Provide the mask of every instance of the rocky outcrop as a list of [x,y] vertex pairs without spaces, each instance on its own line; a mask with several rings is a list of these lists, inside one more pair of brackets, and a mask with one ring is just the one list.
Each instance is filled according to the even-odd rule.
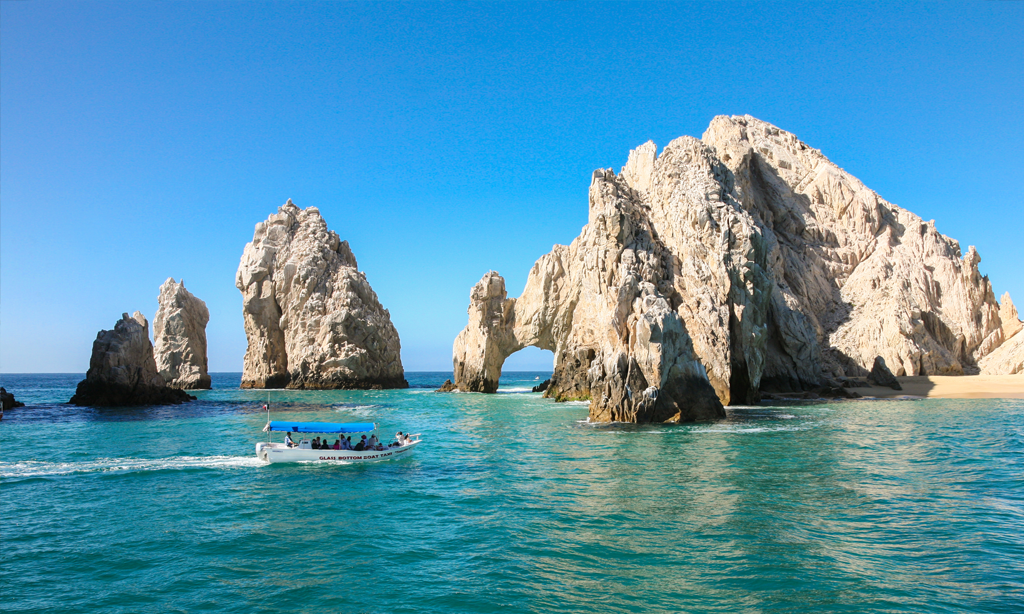
[[330,230],[316,208],[299,209],[290,200],[265,221],[257,224],[252,242],[246,245],[236,277],[236,286],[243,294],[243,310],[248,346],[244,361],[242,386],[253,388],[348,389],[408,388],[401,361],[399,335],[391,322],[389,312],[383,308],[363,273],[358,271],[356,260],[347,242]]
[[622,171],[596,170],[591,184],[589,222],[570,246],[558,246],[535,263],[521,297],[507,299],[502,278],[492,271],[471,292],[468,324],[454,343],[455,386],[464,391],[494,392],[504,358],[529,344],[555,352],[555,367],[548,395],[560,399],[590,399],[592,420],[660,421],[701,419],[723,415],[719,404],[755,403],[761,393],[842,389],[836,382],[845,377],[866,375],[878,355],[899,375],[978,373],[980,360],[1005,342],[1003,323],[988,279],[979,273],[980,256],[972,246],[963,254],[958,243],[915,215],[888,202],[793,135],[749,116],[715,118],[701,140],[684,136],[669,143],[660,154],[650,141],[633,151]]
[[167,387],[157,370],[147,319],[137,310],[130,318],[126,312],[112,330],[100,330],[94,343],[89,368],[85,379],[78,384],[75,394],[69,402],[76,405],[101,406],[133,406],[181,403],[196,399],[181,390]]
[[184,389],[210,389],[211,379],[208,373],[206,327],[209,320],[209,312],[205,303],[190,293],[184,286],[184,281],[175,282],[173,278],[168,278],[161,287],[158,299],[158,308],[154,321],[154,353],[158,371],[169,387]]
[[536,386],[532,387],[531,391],[535,393],[544,392],[550,387],[551,381],[550,379],[546,379],[540,384]]
[[993,351],[979,361],[979,366],[983,375],[1003,375],[1024,374],[1024,328],[1009,293],[1004,293],[1000,300],[1000,315],[1003,335],[1006,340]]
[[453,383],[450,379],[446,379],[445,381],[439,389],[435,390],[435,392],[455,392],[459,390]]
[[877,356],[870,372],[867,377],[867,381],[876,386],[885,387],[889,387],[895,390],[902,390],[902,386],[888,368],[884,360],[881,356]]
[[[775,385],[804,385],[816,369],[831,377],[865,374],[876,355],[881,355],[896,375],[978,373],[977,361],[1002,343],[1001,323],[990,283],[977,269],[981,259],[973,246],[963,255],[958,242],[937,232],[935,225],[887,201],[793,135],[752,117],[716,117],[703,137],[733,173],[733,189],[744,210],[772,235],[771,265],[776,306],[786,305],[801,316],[791,323],[786,317],[771,317],[767,323],[774,332],[768,346],[764,379]],[[803,338],[808,349],[802,362],[789,339]]]
[[999,314],[1002,325],[1003,336],[1007,341],[1024,328],[1024,324],[1020,321],[1018,312],[1008,292],[1007,292],[1000,298],[1000,305]]
[[18,407],[22,407],[26,404],[17,401],[12,393],[8,393],[4,387],[0,387],[0,407],[2,407],[2,411],[6,411]]

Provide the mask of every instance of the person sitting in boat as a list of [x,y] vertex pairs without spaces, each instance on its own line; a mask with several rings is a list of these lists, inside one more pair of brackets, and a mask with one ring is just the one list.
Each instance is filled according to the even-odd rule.
[[407,445],[411,443],[412,442],[410,434],[406,433],[404,437],[403,445]]
[[321,449],[325,450],[329,450],[333,448],[326,437],[322,440],[321,445]]
[[366,445],[370,449],[377,449],[379,441],[375,433],[371,435]]
[[340,450],[341,448],[340,439],[336,439],[336,440],[332,447],[333,450]]
[[285,441],[286,446],[289,448],[295,447],[296,444],[294,442],[291,438],[290,433],[286,432]]
[[354,451],[362,451],[366,449],[366,436],[362,434],[361,440],[355,444]]
[[395,435],[396,441],[390,444],[389,443],[389,447],[401,447],[404,443],[403,433],[400,431]]

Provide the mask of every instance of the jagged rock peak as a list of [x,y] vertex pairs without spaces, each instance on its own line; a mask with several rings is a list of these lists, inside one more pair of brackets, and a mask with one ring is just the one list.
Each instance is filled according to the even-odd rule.
[[[792,134],[749,116],[729,117],[715,117],[703,138],[729,168],[736,198],[758,224],[773,234],[772,271],[778,296],[802,315],[821,350],[820,364],[827,376],[862,375],[880,354],[896,375],[977,373],[977,361],[1002,343],[997,305],[989,281],[977,270],[981,258],[972,246],[964,256],[957,241],[938,233],[934,224],[888,202]],[[778,354],[769,351],[765,376],[770,381],[792,375],[776,368]],[[781,339],[790,336],[795,329],[783,325]]]
[[721,416],[721,408],[705,398],[708,385],[724,405],[756,402],[761,392],[789,392],[818,389],[839,377],[866,375],[879,355],[896,375],[978,373],[980,360],[1004,343],[1004,329],[990,283],[978,270],[981,258],[972,246],[963,254],[957,242],[939,233],[934,224],[886,201],[794,135],[750,116],[716,117],[700,140],[686,136],[673,140],[659,153],[651,141],[632,151],[619,176],[604,168],[595,171],[590,188],[588,223],[570,246],[558,246],[535,263],[522,296],[509,300],[491,272],[477,284],[471,296],[469,323],[454,344],[455,385],[462,390],[494,391],[505,356],[528,344],[555,352],[555,372],[548,394],[557,398],[590,398],[590,419],[643,421]]
[[209,321],[209,312],[205,303],[193,295],[185,288],[184,281],[175,282],[172,276],[161,285],[158,300],[158,309],[154,319],[154,352],[157,369],[169,387],[184,389],[210,389],[211,379],[208,373],[206,327]]
[[1010,296],[1009,292],[1005,292],[1000,299],[1000,308],[999,312],[1004,339],[1008,340],[1018,332],[1024,328],[1024,324],[1020,321],[1018,312]]
[[125,312],[112,330],[101,330],[94,342],[87,377],[79,383],[75,394],[69,402],[76,405],[105,406],[127,406],[181,403],[196,399],[180,390],[167,387],[157,370],[147,319],[138,310],[130,317]]
[[242,387],[271,388],[280,387],[318,389],[347,388],[407,388],[400,356],[400,341],[387,310],[383,308],[363,273],[358,271],[356,260],[347,242],[331,231],[316,208],[299,209],[290,199],[276,213],[256,225],[253,240],[245,247],[236,277],[236,287],[243,293],[243,311],[248,344],[243,370]]

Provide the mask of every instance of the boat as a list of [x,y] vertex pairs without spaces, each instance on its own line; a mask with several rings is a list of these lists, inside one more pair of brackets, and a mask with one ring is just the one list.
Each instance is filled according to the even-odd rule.
[[[357,434],[371,433],[377,430],[376,423],[338,423],[273,421],[269,420],[263,430],[268,433],[268,441],[257,443],[255,449],[257,458],[269,463],[294,462],[373,462],[393,459],[408,455],[421,441],[419,434],[410,434],[412,441],[399,445],[385,446],[381,449],[361,450],[335,450],[313,449],[308,435],[322,434],[327,435]],[[285,441],[277,442],[272,441],[274,432],[301,434],[301,438],[293,437],[294,446],[287,445]]]

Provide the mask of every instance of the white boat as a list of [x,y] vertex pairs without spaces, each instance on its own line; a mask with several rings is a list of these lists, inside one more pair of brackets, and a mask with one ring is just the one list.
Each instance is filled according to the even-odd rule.
[[[409,454],[421,441],[418,434],[409,436],[416,438],[407,443],[384,446],[380,449],[354,450],[313,449],[308,435],[318,434],[335,435],[370,433],[376,431],[376,425],[372,423],[333,423],[269,421],[263,430],[268,433],[268,441],[256,443],[256,456],[261,460],[270,463],[311,461],[316,462],[373,462],[398,458]],[[271,441],[273,432],[289,433],[293,437],[294,445],[290,446],[284,441],[278,442]]]

